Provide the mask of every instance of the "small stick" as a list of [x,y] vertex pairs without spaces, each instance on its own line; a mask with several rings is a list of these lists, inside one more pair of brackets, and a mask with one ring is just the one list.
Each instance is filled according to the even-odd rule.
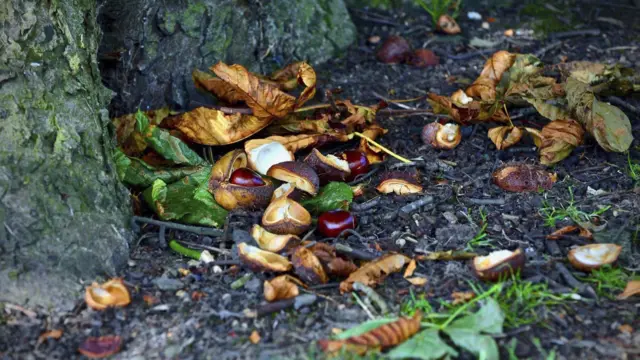
[[242,264],[243,263],[239,260],[216,260],[206,265],[211,266],[238,266]]
[[195,248],[198,248],[215,252],[225,255],[230,255],[230,251],[223,249],[215,247],[199,244],[187,241],[179,240],[179,242],[187,246]]
[[300,295],[294,298],[287,299],[274,302],[268,303],[262,306],[256,310],[256,316],[261,317],[266,315],[284,310],[291,307],[299,308],[305,306],[311,305],[316,301],[317,297],[312,294],[303,294],[305,295]]
[[620,98],[615,96],[610,96],[606,99],[610,102],[616,105],[623,107],[628,110],[636,114],[640,114],[640,110],[634,106],[632,105]]
[[352,203],[351,205],[351,209],[355,212],[360,212],[365,211],[374,207],[378,205],[378,204],[381,200],[381,196],[379,196],[375,198],[360,204],[356,203]]
[[339,243],[336,243],[334,246],[335,250],[339,253],[347,255],[353,258],[361,260],[370,261],[376,259],[378,256],[375,254],[351,248],[350,246]]
[[428,109],[404,109],[400,110],[396,109],[382,109],[376,114],[392,116],[405,115],[429,115],[437,117],[448,117],[447,115],[441,114],[435,114],[432,110]]
[[556,41],[540,49],[536,52],[535,51],[534,55],[539,58],[543,56],[549,51],[553,49],[562,45],[563,43],[563,41]]
[[566,267],[564,264],[558,262],[555,265],[556,269],[560,274],[565,281],[569,286],[578,290],[581,294],[591,298],[597,299],[597,295],[592,288],[588,285],[584,284],[576,279]]
[[365,174],[361,174],[357,176],[356,177],[353,181],[349,182],[348,185],[352,186],[357,184],[371,177],[380,170],[380,166],[375,166],[372,170]]
[[411,163],[411,161],[401,156],[396,154],[387,148],[378,143],[367,136],[359,132],[353,132],[353,134],[364,139],[371,144],[379,148],[386,153],[401,161],[405,163]]
[[362,283],[358,282],[353,282],[353,289],[355,290],[362,291],[367,297],[377,305],[382,315],[389,313],[389,308],[383,298],[370,287]]
[[189,232],[194,233],[200,235],[215,236],[219,236],[223,234],[222,230],[208,227],[204,227],[187,225],[170,222],[161,221],[145,217],[133,216],[132,219],[132,225],[134,229],[138,228],[137,222],[150,224],[167,228]]
[[242,287],[253,277],[253,273],[246,273],[240,278],[234,281],[230,284],[230,287],[234,290],[236,290]]
[[550,34],[550,38],[554,39],[558,39],[574,37],[586,35],[591,35],[596,36],[601,34],[601,33],[600,29],[583,29],[585,30],[580,30],[561,32],[554,33]]
[[358,293],[352,292],[352,295],[358,304],[359,305],[360,305],[367,315],[371,320],[375,319],[375,317],[366,305],[365,305],[357,294]]
[[506,201],[505,200],[504,198],[500,198],[492,199],[491,198],[485,199],[473,198],[469,198],[466,200],[473,204],[480,205],[504,205]]
[[394,104],[401,108],[413,110],[418,110],[414,107],[413,107],[403,104],[399,102],[396,102],[392,100],[381,95],[374,91],[372,91],[372,94],[377,97],[377,98],[385,101],[385,102]]
[[420,208],[425,205],[432,204],[434,200],[433,196],[429,195],[427,195],[423,197],[404,206],[400,208],[399,213],[401,217],[405,218],[412,213]]

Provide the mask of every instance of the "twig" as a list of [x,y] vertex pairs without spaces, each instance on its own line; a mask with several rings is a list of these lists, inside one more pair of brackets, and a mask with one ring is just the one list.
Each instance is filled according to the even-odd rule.
[[606,99],[610,102],[616,105],[618,105],[636,114],[640,114],[640,110],[639,109],[620,98],[615,96],[610,96]]
[[238,266],[242,264],[243,263],[239,260],[218,260],[207,264],[207,266],[212,266],[210,267],[217,266]]
[[447,117],[449,116],[439,114],[435,114],[432,110],[428,109],[401,109],[403,110],[390,109],[386,109],[378,110],[377,114],[382,115],[394,116],[409,115],[429,115],[437,117]]
[[5,309],[17,311],[22,313],[28,317],[32,319],[34,319],[37,317],[37,313],[31,310],[25,308],[21,306],[9,303],[4,303],[4,307]]
[[371,93],[379,99],[383,100],[388,103],[391,103],[397,106],[405,109],[416,110],[418,110],[414,107],[413,107],[397,102],[394,101],[381,95],[374,91]]
[[560,39],[580,36],[587,35],[591,35],[596,36],[601,34],[601,33],[600,29],[583,29],[585,30],[580,30],[561,32],[553,33],[548,36],[552,39]]
[[378,204],[381,200],[381,196],[379,196],[375,198],[360,204],[358,203],[353,203],[351,204],[351,208],[353,212],[360,212],[368,210],[378,205]]
[[466,53],[457,55],[446,53],[447,58],[454,60],[465,60],[478,56],[482,56],[490,54],[492,54],[498,50],[494,48],[490,48],[492,49],[485,49]]
[[307,240],[308,240],[309,237],[315,232],[316,228],[315,226],[314,228],[313,228],[307,232],[301,240],[301,242],[303,242]]
[[358,175],[354,180],[348,183],[348,185],[352,186],[362,182],[366,180],[374,175],[379,171],[380,167],[381,166],[375,166],[374,168],[367,173]]
[[370,261],[376,259],[378,256],[375,254],[361,250],[354,249],[349,246],[339,243],[335,243],[334,247],[337,252],[341,254],[347,255],[352,258],[361,260]]
[[311,286],[308,288],[311,290],[320,290],[336,288],[340,286],[340,282],[331,282],[333,283],[322,284]]
[[371,144],[377,147],[389,155],[405,163],[410,163],[411,161],[405,158],[398,155],[387,148],[383,146],[367,136],[359,132],[353,132],[354,135],[360,137],[364,139]]
[[359,282],[353,282],[353,289],[355,290],[362,291],[367,297],[377,305],[382,315],[389,313],[389,308],[383,298],[370,287]]
[[556,269],[560,274],[560,275],[570,287],[577,289],[580,294],[586,296],[590,298],[597,299],[597,295],[593,289],[588,285],[584,284],[576,279],[566,267],[564,264],[558,262],[555,265]]
[[540,49],[534,53],[535,56],[539,58],[541,58],[547,52],[560,46],[563,44],[563,41],[556,41]]
[[246,273],[240,278],[234,281],[230,284],[231,289],[236,290],[242,287],[253,277],[253,273]]
[[194,248],[198,248],[215,252],[225,255],[229,255],[231,254],[229,250],[227,250],[219,248],[191,242],[187,241],[179,240],[179,242],[187,246]]
[[170,222],[161,221],[145,217],[133,216],[132,219],[132,227],[137,231],[140,229],[136,223],[145,223],[167,228],[189,232],[194,233],[199,235],[214,236],[219,236],[223,234],[222,230],[208,227],[204,227],[187,225]]
[[352,295],[356,301],[358,305],[360,305],[367,315],[371,320],[375,319],[375,317],[366,305],[365,305],[357,294],[358,293],[352,292]]
[[466,199],[466,200],[473,204],[480,205],[504,205],[505,203],[505,199],[503,198],[499,198],[493,199],[489,198],[487,199],[471,198]]
[[434,203],[434,199],[432,195],[427,195],[423,197],[404,206],[399,209],[399,215],[404,218],[408,217],[409,215],[423,206]]

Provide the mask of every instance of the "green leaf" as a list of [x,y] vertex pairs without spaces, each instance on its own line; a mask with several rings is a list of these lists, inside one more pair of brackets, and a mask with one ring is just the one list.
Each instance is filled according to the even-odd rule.
[[220,227],[224,222],[228,212],[215,202],[214,198],[206,189],[206,181],[200,184],[193,180],[201,175],[197,172],[196,175],[184,178],[172,184],[167,185],[164,181],[159,179],[154,181],[153,185],[143,192],[143,198],[162,220],[170,220],[185,223],[216,227]]
[[587,125],[587,130],[593,135],[602,148],[608,151],[619,152],[624,152],[629,149],[633,140],[631,124],[626,114],[617,107],[605,102],[594,100],[593,105],[593,119],[591,125]]
[[465,329],[492,334],[501,334],[503,331],[503,325],[505,317],[498,303],[492,298],[488,298],[478,312],[461,318],[454,321],[447,327],[447,331],[450,329]]
[[440,359],[446,356],[456,357],[458,353],[457,351],[445,343],[439,336],[438,330],[434,329],[428,329],[422,331],[396,347],[387,354],[388,358],[393,359],[404,359],[413,358],[425,360]]
[[199,172],[206,168],[209,172],[212,166],[193,166],[173,168],[156,168],[149,165],[140,159],[127,156],[121,149],[117,148],[114,154],[114,160],[116,167],[116,171],[120,181],[130,186],[145,188],[151,185],[154,181],[158,179],[162,180],[166,183],[172,183],[188,175]]
[[150,122],[148,118],[139,108],[135,115],[136,125],[136,131],[140,133],[145,133],[149,126],[150,126]]
[[150,125],[144,133],[145,140],[149,146],[164,158],[176,164],[187,165],[203,165],[207,162],[203,159],[184,142],[178,138],[173,136],[166,130]]
[[497,344],[493,338],[487,335],[482,335],[472,330],[458,329],[447,329],[444,330],[450,337],[453,342],[457,345],[472,353],[482,360],[499,360],[500,358]]
[[396,318],[381,318],[367,321],[349,329],[342,332],[334,336],[335,339],[338,340],[346,339],[350,337],[357,336],[386,324],[399,320]]
[[348,209],[353,199],[353,193],[351,188],[348,184],[341,182],[331,182],[323,187],[317,196],[313,198],[302,200],[301,203],[306,209],[312,213],[317,214],[336,209]]
[[552,121],[557,120],[565,120],[570,118],[569,113],[563,109],[554,105],[544,102],[546,101],[535,99],[529,98],[525,98],[525,100],[535,107],[539,114]]

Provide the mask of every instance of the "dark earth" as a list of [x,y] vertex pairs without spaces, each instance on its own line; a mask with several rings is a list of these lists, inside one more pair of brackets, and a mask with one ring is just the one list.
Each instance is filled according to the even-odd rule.
[[[379,141],[400,155],[414,160],[417,165],[401,167],[395,159],[388,159],[360,183],[368,184],[365,194],[355,200],[353,209],[358,219],[357,234],[331,240],[374,255],[395,250],[411,256],[432,251],[469,249],[485,254],[493,249],[524,249],[529,261],[520,278],[536,283],[546,283],[552,294],[577,294],[552,304],[544,304],[520,313],[517,323],[506,326],[504,335],[498,338],[502,357],[524,359],[599,359],[640,359],[640,302],[612,300],[619,291],[597,292],[594,284],[586,281],[587,275],[573,270],[565,261],[570,246],[585,244],[586,240],[570,235],[556,242],[545,240],[545,235],[572,222],[567,219],[547,227],[541,208],[568,206],[572,194],[575,207],[587,213],[610,206],[599,218],[607,226],[595,235],[596,241],[620,243],[624,248],[618,267],[628,276],[640,272],[640,186],[630,177],[627,154],[605,153],[592,138],[553,168],[559,179],[549,192],[507,193],[493,184],[489,175],[501,164],[515,162],[538,163],[534,145],[525,142],[507,151],[497,151],[486,135],[488,125],[463,128],[464,140],[455,150],[441,151],[422,145],[420,130],[434,115],[380,113],[378,121],[390,131]],[[306,359],[325,358],[315,349],[314,341],[331,336],[333,328],[347,329],[369,319],[350,294],[340,295],[337,282],[310,291],[318,296],[313,305],[271,313],[256,319],[244,317],[243,310],[264,308],[262,284],[271,274],[253,274],[243,287],[232,289],[230,284],[251,272],[238,266],[222,265],[219,269],[198,267],[186,273],[188,259],[171,251],[159,235],[157,226],[141,224],[139,239],[134,245],[127,268],[121,273],[132,294],[132,303],[126,307],[99,312],[88,309],[80,295],[73,312],[61,313],[55,309],[35,312],[6,304],[0,312],[0,359],[79,359],[76,348],[89,336],[120,335],[125,343],[114,359]],[[361,105],[378,103],[380,96],[397,99],[421,97],[430,91],[445,95],[465,86],[479,74],[487,55],[498,49],[537,54],[546,65],[581,59],[640,68],[640,26],[635,20],[640,10],[625,2],[603,4],[570,2],[548,7],[541,3],[504,3],[464,8],[458,20],[464,32],[461,36],[434,35],[429,16],[419,8],[353,10],[351,14],[359,29],[358,42],[341,56],[317,68],[319,90],[341,88],[341,96]],[[424,295],[435,311],[447,311],[440,301],[450,302],[452,292],[469,290],[471,284],[489,287],[476,279],[466,263],[460,261],[420,262],[416,271],[429,279],[424,287],[414,287],[396,273],[375,289],[397,315],[413,296]],[[440,55],[440,65],[424,69],[403,65],[385,65],[375,60],[375,46],[366,41],[374,35],[384,38],[392,34],[405,36],[415,48],[426,47]],[[167,230],[166,239],[179,239],[213,248],[217,260],[234,260],[231,250],[234,240],[240,242],[261,214],[241,213],[231,215],[222,237]],[[379,196],[374,188],[380,175],[386,170],[419,171],[425,194],[405,196]],[[640,164],[640,100],[632,97],[608,100],[622,108],[631,120],[635,139],[629,159]],[[520,123],[540,129],[547,120],[524,109],[513,109],[510,115]],[[472,9],[497,20],[487,29],[481,29],[481,22],[467,19],[466,12]],[[465,46],[474,37],[499,41],[497,47],[488,51]],[[426,195],[432,195],[435,201],[407,214],[398,209]],[[481,211],[488,214],[485,243],[468,244],[481,228]],[[519,36],[504,38],[504,29],[536,30],[539,37]],[[41,333],[55,329],[64,331],[60,340],[37,341]],[[325,153],[355,147],[355,142],[322,149]],[[423,99],[405,104],[416,109],[429,108]],[[248,338],[255,329],[262,339],[255,345]],[[588,189],[603,191],[593,196]],[[468,352],[460,358],[474,358]],[[390,109],[402,109],[392,103]],[[310,239],[321,240],[315,233]]]

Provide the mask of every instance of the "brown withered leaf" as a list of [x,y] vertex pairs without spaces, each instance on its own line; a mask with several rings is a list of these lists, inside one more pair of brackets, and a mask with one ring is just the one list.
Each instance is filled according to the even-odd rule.
[[627,283],[627,284],[623,292],[616,297],[619,300],[624,300],[632,296],[640,294],[640,280],[632,280]]
[[[375,146],[370,144],[366,139],[362,138],[359,143],[358,150],[364,153],[368,160],[370,164],[380,163],[384,160],[385,154],[381,149]],[[361,133],[366,136],[375,141],[379,136],[383,135],[388,132],[388,131],[376,123],[372,123],[365,128]]]
[[310,99],[314,97],[316,92],[316,74],[313,68],[306,62],[295,62],[275,72],[270,76],[270,80],[274,81],[278,84],[280,88],[286,91],[290,91],[296,88],[298,84],[306,86],[305,88],[297,98],[295,106],[297,108],[301,106]]
[[415,286],[424,286],[428,281],[428,279],[424,277],[418,276],[414,276],[416,277],[409,277],[404,279],[408,281],[408,282]]
[[264,139],[267,140],[277,141],[283,145],[290,151],[295,153],[296,151],[313,147],[319,147],[325,144],[335,142],[345,142],[350,139],[348,135],[338,132],[330,132],[332,133],[318,134],[305,134],[282,136],[271,136]]
[[453,301],[452,300],[452,305],[456,305],[465,303],[471,300],[475,297],[476,294],[472,291],[468,291],[464,292],[454,292],[451,294]]
[[253,135],[267,126],[271,123],[272,118],[266,117],[259,118],[255,116],[237,113],[231,114],[226,114],[221,111],[204,107],[199,107],[190,111],[165,119],[163,126],[180,130],[189,140],[195,143],[212,146],[232,144]]
[[232,96],[231,100],[243,100],[252,110],[254,116],[261,118],[278,118],[283,117],[292,112],[296,104],[296,98],[282,91],[276,86],[263,82],[256,76],[242,66],[237,64],[229,66],[224,63],[219,62],[210,69],[230,87],[235,91],[226,91],[224,95]]
[[328,262],[325,267],[329,275],[336,277],[344,278],[348,277],[351,273],[355,272],[358,268],[351,260],[347,260],[337,257]]
[[462,260],[469,260],[475,258],[479,254],[471,252],[449,250],[447,251],[443,251],[431,252],[427,254],[417,256],[415,260],[422,261],[439,261]]
[[294,268],[294,273],[304,282],[311,285],[324,284],[328,282],[328,277],[320,261],[311,250],[303,246],[299,246],[294,252],[291,260]]
[[234,105],[240,102],[245,102],[242,95],[237,88],[230,86],[223,80],[209,73],[195,69],[192,73],[192,79],[196,87],[196,88],[205,90],[213,94],[220,100],[231,105]]
[[417,267],[417,263],[416,263],[415,259],[411,259],[411,260],[406,268],[404,273],[403,276],[404,278],[408,278],[412,276],[414,272]]
[[59,329],[54,329],[41,333],[38,338],[37,343],[40,344],[50,339],[54,339],[56,340],[61,338],[63,334],[63,330]]
[[119,352],[122,346],[122,337],[115,335],[108,335],[110,336],[92,337],[87,338],[78,348],[78,352],[87,357],[93,359],[103,358],[114,355]]
[[576,147],[582,143],[584,135],[584,128],[575,120],[568,119],[566,120],[556,120],[551,122],[544,126],[541,132],[542,139],[542,143],[539,150],[540,156],[540,162],[545,165],[549,165],[554,164],[566,158],[573,150]]
[[397,345],[405,341],[419,331],[420,327],[420,322],[422,318],[422,314],[418,311],[412,318],[402,318],[387,324],[385,324],[359,335],[340,340],[322,340],[318,341],[318,345],[324,352],[331,353],[339,352],[344,347],[347,351],[351,351],[361,355],[372,349],[386,349]]
[[331,132],[333,131],[329,123],[328,116],[321,119],[298,119],[295,114],[291,114],[283,118],[275,121],[265,130],[270,134],[275,135],[291,134],[312,133],[319,134]]
[[494,144],[498,150],[503,150],[516,144],[520,141],[522,137],[524,132],[521,128],[517,127],[507,126],[500,126],[489,129],[488,136]]
[[382,282],[387,275],[401,270],[411,259],[404,254],[390,254],[384,255],[362,266],[356,271],[350,274],[350,276],[340,284],[340,289],[341,293],[352,291],[354,282],[358,282],[370,286],[374,286]]
[[[447,114],[456,122],[462,125],[468,125],[488,121],[492,121],[504,123],[509,123],[508,117],[502,108],[498,106],[499,103],[480,102],[472,99],[468,102],[454,102],[452,98],[431,93],[429,93],[427,101],[431,104],[434,113],[441,114]],[[459,94],[458,90],[454,95]]]
[[257,344],[260,342],[261,338],[261,337],[258,331],[256,330],[254,330],[249,337],[250,342],[253,344]]
[[532,192],[541,189],[550,190],[557,179],[557,174],[549,172],[541,168],[526,164],[516,164],[503,166],[496,170],[492,176],[493,182],[503,190],[515,192]]
[[594,238],[590,230],[574,225],[569,225],[561,228],[546,236],[546,240],[560,240],[564,234],[565,235],[577,232],[579,236],[589,239]]
[[495,53],[486,61],[483,70],[479,76],[465,91],[468,96],[479,98],[485,101],[494,101],[496,98],[496,86],[500,81],[503,75],[513,64],[516,58],[516,55],[503,50]]
[[298,286],[306,287],[300,280],[290,275],[285,274],[268,281],[265,280],[263,286],[263,292],[265,300],[270,302],[280,300],[292,298],[299,295],[299,290]]

